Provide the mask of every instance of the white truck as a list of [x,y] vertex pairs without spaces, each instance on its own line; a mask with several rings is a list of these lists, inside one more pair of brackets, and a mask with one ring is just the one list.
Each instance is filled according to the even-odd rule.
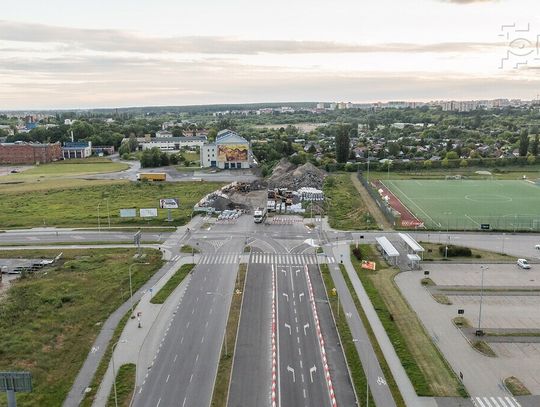
[[254,214],[254,222],[257,223],[262,223],[266,217],[267,213],[267,209],[258,207],[258,208],[255,209]]

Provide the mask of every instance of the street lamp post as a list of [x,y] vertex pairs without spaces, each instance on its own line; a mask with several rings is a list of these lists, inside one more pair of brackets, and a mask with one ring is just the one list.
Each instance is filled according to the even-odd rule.
[[133,299],[132,280],[132,267],[136,265],[147,265],[151,263],[146,262],[144,263],[133,263],[130,265],[128,270],[129,274],[130,297],[131,309],[131,316],[133,319],[134,315],[133,313],[134,311]]
[[481,325],[482,305],[483,301],[484,285],[484,271],[488,269],[488,268],[489,267],[481,265],[483,266],[480,266],[481,270],[481,292],[479,309],[478,326],[478,331],[482,330],[481,329]]
[[101,202],[99,202],[97,206],[98,220],[98,232],[102,231],[101,230],[100,223],[100,208]]
[[107,206],[107,210],[108,224],[108,228],[110,231],[111,225],[110,215],[109,206],[109,198],[107,198],[106,202]]
[[113,375],[114,398],[115,402],[115,407],[118,407],[117,393],[116,382],[116,373],[114,359],[114,351],[116,347],[119,343],[125,343],[128,341],[124,340],[118,340],[112,347],[112,355],[111,355]]

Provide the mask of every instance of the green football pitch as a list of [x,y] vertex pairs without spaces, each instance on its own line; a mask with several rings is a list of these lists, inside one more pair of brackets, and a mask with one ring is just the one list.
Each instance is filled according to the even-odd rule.
[[414,215],[424,222],[426,228],[441,230],[479,230],[483,224],[489,224],[490,229],[514,231],[540,231],[540,184],[522,180],[509,181],[497,180],[390,180],[383,182]]

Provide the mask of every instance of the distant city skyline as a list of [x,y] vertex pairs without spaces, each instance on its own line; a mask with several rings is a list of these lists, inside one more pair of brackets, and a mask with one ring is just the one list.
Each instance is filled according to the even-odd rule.
[[493,99],[500,98],[532,100],[540,93],[540,11],[537,0],[426,0],[361,2],[350,0],[331,2],[299,0],[292,2],[277,0],[270,5],[255,6],[247,0],[216,1],[204,0],[184,4],[170,0],[145,1],[141,0],[92,1],[87,3],[58,0],[47,2],[5,0],[0,20],[0,110],[74,109],[115,107],[310,101],[382,102],[397,100],[412,101]]

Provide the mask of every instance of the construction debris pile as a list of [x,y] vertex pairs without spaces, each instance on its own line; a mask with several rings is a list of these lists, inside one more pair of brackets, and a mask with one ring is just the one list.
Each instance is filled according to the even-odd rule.
[[235,210],[245,212],[249,211],[249,207],[243,204],[233,201],[229,195],[238,191],[244,192],[249,191],[249,184],[236,182],[234,182],[220,188],[220,189],[208,194],[201,199],[193,208],[194,212],[204,212],[211,213],[218,212],[220,213],[227,210]]
[[268,188],[286,188],[290,190],[297,190],[303,187],[312,187],[321,189],[325,178],[327,174],[310,163],[307,163],[298,167],[290,162],[285,157],[273,168],[272,174],[268,179]]

